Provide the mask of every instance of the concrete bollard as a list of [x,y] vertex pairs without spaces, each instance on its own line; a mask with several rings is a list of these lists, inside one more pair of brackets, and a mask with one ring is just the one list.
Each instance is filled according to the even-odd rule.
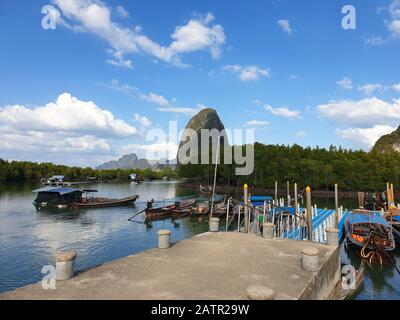
[[263,223],[263,237],[269,239],[275,238],[274,237],[274,224],[270,223]]
[[209,231],[212,232],[219,232],[219,223],[220,219],[218,218],[210,218],[209,221]]
[[55,254],[56,266],[56,280],[66,280],[71,279],[74,275],[74,265],[77,254],[73,251],[61,251],[63,252],[58,252]]
[[327,245],[334,246],[338,246],[339,242],[338,238],[338,234],[339,230],[335,228],[327,228],[326,231],[326,241]]
[[318,249],[309,247],[301,251],[301,266],[304,271],[313,272],[314,272],[318,271],[319,267],[319,261],[318,257],[319,251]]
[[159,230],[158,233],[158,248],[161,249],[168,249],[170,246],[170,239],[171,231],[169,230]]
[[246,289],[247,297],[251,300],[272,300],[274,299],[275,291],[270,288],[264,286],[258,285],[253,285]]

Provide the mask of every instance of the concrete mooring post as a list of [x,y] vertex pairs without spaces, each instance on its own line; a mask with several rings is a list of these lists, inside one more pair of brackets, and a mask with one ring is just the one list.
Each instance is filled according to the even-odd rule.
[[319,267],[319,260],[318,256],[319,254],[319,249],[310,247],[305,249],[301,251],[301,266],[304,271],[313,272],[314,272],[318,271]]
[[334,246],[338,246],[339,242],[338,235],[339,230],[336,228],[326,228],[326,241],[327,245]]
[[63,252],[58,252],[55,254],[56,266],[56,280],[66,280],[71,279],[74,275],[74,268],[75,260],[77,255],[75,251],[61,251]]
[[263,223],[263,237],[269,239],[275,238],[274,237],[274,224],[272,223]]
[[170,239],[171,231],[169,230],[159,230],[158,233],[158,248],[163,249],[168,249],[170,246]]
[[311,188],[308,186],[307,185],[306,192],[306,199],[307,217],[307,239],[310,241],[312,241],[312,213],[311,194]]
[[219,225],[220,219],[218,218],[213,217],[209,219],[209,231],[212,232],[219,232]]

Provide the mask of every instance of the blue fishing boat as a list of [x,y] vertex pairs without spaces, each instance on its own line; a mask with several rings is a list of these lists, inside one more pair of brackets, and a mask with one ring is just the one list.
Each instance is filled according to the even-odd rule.
[[389,222],[385,220],[382,216],[377,213],[365,210],[353,211],[346,219],[345,224],[346,235],[348,242],[362,248],[362,256],[365,249],[381,251],[391,251],[395,249],[395,244],[392,227]]

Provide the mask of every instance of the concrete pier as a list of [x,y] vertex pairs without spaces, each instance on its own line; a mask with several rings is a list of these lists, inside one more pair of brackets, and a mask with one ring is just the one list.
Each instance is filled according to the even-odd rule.
[[[117,260],[80,273],[70,280],[56,282],[56,289],[43,290],[40,283],[28,286],[0,295],[0,299],[153,299],[169,300],[180,299],[198,300],[245,299],[328,299],[340,278],[339,248],[314,242],[268,239],[252,234],[239,233],[209,232],[178,243],[167,250],[153,249]],[[301,252],[305,247],[318,249],[319,267],[317,272],[308,272],[301,269]]]

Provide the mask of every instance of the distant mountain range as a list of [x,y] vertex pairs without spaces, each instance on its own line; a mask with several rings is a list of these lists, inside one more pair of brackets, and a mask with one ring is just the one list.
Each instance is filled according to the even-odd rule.
[[164,168],[168,166],[172,168],[176,167],[176,160],[169,160],[168,165],[166,160],[162,159],[158,161],[154,161],[145,159],[139,159],[136,154],[132,153],[133,154],[124,155],[117,160],[107,162],[97,167],[96,169],[100,170],[123,169],[138,169],[142,170],[149,169],[155,170]]

